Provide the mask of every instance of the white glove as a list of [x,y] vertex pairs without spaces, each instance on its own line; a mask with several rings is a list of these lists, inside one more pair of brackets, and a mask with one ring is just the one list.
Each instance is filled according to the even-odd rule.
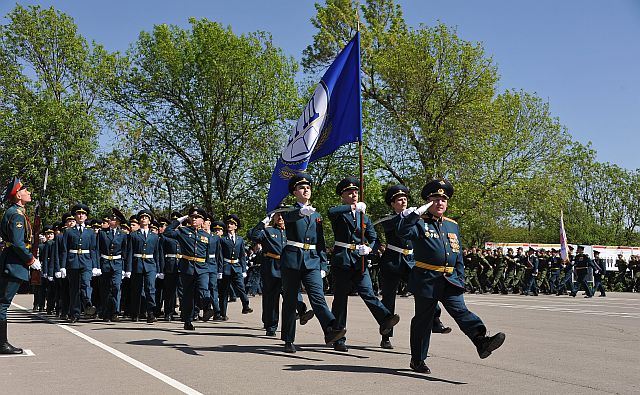
[[47,277],[48,281],[50,281],[50,282],[54,280],[54,278],[52,277]]
[[121,275],[123,280],[125,277],[125,271],[124,272],[123,270]]
[[243,278],[246,278],[247,277],[247,273],[245,272],[243,272],[242,275]]
[[40,259],[35,258],[34,262],[29,266],[30,269],[35,270],[41,270],[41,264],[39,260]]
[[93,277],[98,276],[100,276],[102,274],[100,269],[98,268],[93,268],[92,271],[92,275]]
[[357,250],[360,256],[364,256],[369,254],[372,250],[369,246],[365,245],[358,245],[357,248]]
[[261,221],[265,226],[269,224],[272,219],[274,215],[273,213],[272,213],[268,215]]
[[190,216],[187,215],[183,216],[177,219],[177,221],[181,223],[185,221],[185,220]]
[[130,278],[131,276],[131,272],[125,272],[125,278]]
[[217,279],[220,279],[218,280],[222,279],[223,275],[223,273],[218,273],[217,275]]
[[325,272],[327,271],[321,270],[321,278],[325,278],[327,273]]
[[359,202],[355,204],[355,210],[358,212],[365,213],[367,205],[363,202]]
[[67,274],[66,272],[66,268],[62,268],[60,269],[61,277],[62,278],[66,278]]
[[419,215],[423,215],[432,204],[433,206],[433,202],[430,202],[422,206],[415,210],[415,212]]
[[317,211],[316,210],[314,207],[310,206],[303,206],[300,210],[300,215],[303,216],[310,216]]
[[156,278],[161,279],[161,280],[164,279],[164,273],[157,273],[156,276]]
[[55,278],[59,278],[58,279],[62,278],[62,273],[59,271],[58,271],[54,273]]
[[416,211],[418,209],[415,207],[409,207],[401,212],[401,217],[404,218],[408,216],[412,213]]

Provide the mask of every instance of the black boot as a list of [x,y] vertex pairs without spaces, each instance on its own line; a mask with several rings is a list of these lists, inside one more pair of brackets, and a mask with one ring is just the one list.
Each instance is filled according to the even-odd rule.
[[7,338],[7,321],[0,321],[0,354],[22,354],[23,352],[22,348],[17,348],[8,343]]
[[447,334],[451,332],[453,330],[449,327],[445,327],[444,325],[439,318],[435,317],[434,320],[432,328],[432,333],[436,333]]
[[487,358],[491,353],[502,345],[506,337],[504,333],[498,332],[497,334],[490,337],[484,335],[480,335],[475,338],[472,342],[476,345],[478,354],[481,359]]

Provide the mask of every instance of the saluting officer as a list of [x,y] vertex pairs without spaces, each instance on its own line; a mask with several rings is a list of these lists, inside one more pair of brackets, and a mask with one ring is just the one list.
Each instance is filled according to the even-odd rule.
[[0,251],[0,354],[21,354],[24,350],[13,346],[7,341],[7,311],[22,282],[28,280],[29,270],[41,270],[40,261],[31,253],[32,231],[29,220],[26,214],[25,204],[31,202],[31,193],[27,188],[17,177],[13,177],[6,186],[3,195],[3,202],[8,201],[12,204],[5,212],[0,223],[0,238],[4,239],[5,248]]
[[94,231],[85,224],[90,209],[84,204],[77,204],[72,207],[71,212],[75,219],[75,226],[68,228],[64,234],[61,247],[61,272],[64,276],[68,276],[70,304],[69,319],[71,323],[78,322],[82,305],[86,316],[92,316],[96,314],[96,309],[91,302],[92,289],[90,284],[92,276],[96,276],[100,272],[98,258],[97,239]]
[[437,179],[429,182],[422,188],[421,197],[429,203],[419,208],[409,208],[402,212],[402,218],[398,224],[398,232],[401,237],[412,239],[416,263],[410,275],[408,287],[415,297],[415,315],[411,322],[411,333],[410,337],[411,353],[410,368],[416,372],[431,373],[425,362],[428,353],[431,331],[436,305],[440,301],[462,330],[476,346],[480,358],[486,358],[505,341],[505,334],[499,333],[490,337],[486,336],[487,330],[481,319],[468,310],[464,302],[464,265],[461,250],[459,228],[456,222],[444,216],[450,199],[454,191],[452,184],[448,180]]
[[153,214],[148,210],[140,210],[137,216],[138,223],[140,224],[140,229],[131,233],[129,239],[129,248],[127,248],[127,259],[125,267],[125,276],[131,278],[131,297],[130,301],[131,315],[133,321],[137,321],[140,314],[142,291],[144,291],[146,302],[147,322],[152,323],[157,320],[154,315],[154,310],[156,305],[155,294],[155,281],[157,277],[164,278],[161,269],[161,252],[160,239],[158,235],[151,231],[149,226],[153,218]]
[[[203,314],[203,320],[208,321],[215,313],[211,306],[208,286],[210,269],[209,256],[213,255],[217,266],[221,265],[220,243],[218,238],[207,234],[202,228],[202,224],[207,214],[203,209],[196,207],[189,210],[189,216],[183,216],[171,222],[164,232],[164,236],[178,240],[181,252],[178,263],[180,277],[184,292],[181,306],[185,330],[194,330],[195,328],[192,323],[196,291],[201,302],[206,309]],[[189,227],[179,225],[189,217],[190,221]]]
[[124,269],[124,262],[126,258],[128,236],[120,228],[120,224],[126,221],[124,215],[116,208],[112,208],[112,213],[107,222],[109,227],[99,232],[98,241],[102,274],[103,298],[103,321],[107,322],[111,321],[115,322],[119,321],[120,301],[121,286]]
[[[359,201],[360,181],[353,177],[346,177],[337,184],[336,193],[342,199],[342,204],[329,209],[328,214],[332,227],[335,239],[334,253],[331,260],[332,272],[334,283],[334,297],[332,305],[332,312],[336,318],[337,327],[346,327],[348,298],[352,288],[358,293],[378,323],[380,335],[388,335],[393,327],[399,322],[400,316],[392,313],[374,294],[368,268],[360,261],[373,250],[372,246],[377,249],[377,234],[369,218],[365,213],[367,204]],[[334,342],[334,349],[338,351],[348,351],[344,337]],[[362,223],[364,223],[364,241],[362,237]]]
[[231,214],[224,217],[224,221],[226,228],[226,234],[221,238],[223,265],[221,287],[219,291],[220,297],[220,308],[223,321],[228,320],[227,311],[229,290],[231,286],[242,303],[242,314],[252,313],[253,309],[249,305],[249,300],[244,287],[244,279],[247,275],[247,259],[244,239],[236,234],[236,230],[240,227],[240,219],[236,214]]
[[[413,253],[413,245],[410,239],[403,238],[398,235],[397,228],[401,213],[407,208],[409,193],[409,189],[403,185],[395,185],[388,188],[385,195],[385,202],[393,209],[394,214],[385,217],[379,221],[384,230],[387,244],[380,261],[382,281],[382,303],[388,308],[391,313],[395,313],[395,304],[398,286],[401,281],[407,283],[411,271],[415,265],[415,261]],[[441,310],[438,304],[432,328],[432,333],[451,333],[451,328],[444,326],[440,319]],[[393,335],[393,329],[387,334],[382,336],[381,347],[387,349],[393,349],[390,339]]]
[[[165,234],[166,228],[160,236],[164,258],[163,272],[164,274],[164,321],[171,321],[174,317],[176,305],[176,293],[178,281],[178,258],[180,254],[180,245],[177,239],[169,237]],[[178,212],[171,212],[171,221],[176,220],[183,216]]]
[[297,201],[295,205],[288,211],[283,213],[287,241],[281,255],[281,272],[283,288],[282,323],[281,338],[285,343],[285,352],[295,353],[296,349],[294,345],[296,328],[296,313],[297,297],[301,281],[307,293],[311,306],[320,323],[325,335],[324,339],[326,344],[331,344],[345,335],[347,329],[335,327],[336,318],[328,308],[324,295],[322,278],[326,275],[327,261],[321,215],[310,204],[312,185],[312,179],[308,174],[300,173],[295,175],[289,180],[288,187],[290,194],[294,195]]

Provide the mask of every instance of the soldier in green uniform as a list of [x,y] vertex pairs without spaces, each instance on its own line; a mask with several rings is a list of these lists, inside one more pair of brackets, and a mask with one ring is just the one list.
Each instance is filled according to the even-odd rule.
[[492,286],[492,294],[498,294],[499,292],[503,294],[508,294],[506,285],[505,284],[505,274],[507,266],[507,262],[504,255],[502,247],[495,250],[494,262],[495,260],[494,278]]
[[527,258],[524,253],[523,247],[519,247],[515,256],[516,262],[516,272],[514,281],[513,286],[513,293],[517,293],[523,291],[525,287],[524,283],[525,269]]
[[636,292],[640,291],[640,256],[632,255],[631,259],[628,266],[631,273],[631,291]]
[[548,272],[550,268],[550,261],[548,252],[545,249],[541,248],[538,255],[539,259],[539,270],[538,275],[536,279],[539,291],[547,295],[551,294],[550,293],[550,288],[549,283]]
[[628,265],[622,254],[619,254],[614,266],[618,268],[618,273],[615,279],[615,286],[616,290],[626,291],[628,285],[627,278],[627,273]]
[[517,269],[517,264],[518,262],[512,248],[508,248],[504,259],[505,259],[507,266],[505,276],[505,285],[507,289],[507,293],[512,292],[514,287],[514,283],[516,279]]
[[13,177],[6,186],[3,195],[3,201],[8,201],[12,204],[5,212],[0,223],[0,237],[4,241],[5,247],[0,253],[0,354],[21,354],[24,350],[13,346],[7,341],[7,311],[22,282],[28,280],[29,270],[41,270],[40,261],[34,256],[30,250],[32,239],[32,229],[25,208],[25,204],[31,201],[31,193],[17,177]]
[[489,249],[483,249],[479,255],[479,259],[480,263],[483,268],[480,274],[480,281],[483,288],[486,292],[492,291],[492,284],[494,275],[495,259],[493,252]]

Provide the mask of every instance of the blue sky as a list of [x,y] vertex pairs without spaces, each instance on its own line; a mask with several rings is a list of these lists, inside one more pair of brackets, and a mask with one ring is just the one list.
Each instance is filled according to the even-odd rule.
[[[553,113],[578,141],[585,143],[591,141],[600,161],[613,163],[628,169],[640,169],[640,45],[640,0],[482,0],[396,0],[403,8],[406,21],[410,26],[433,25],[438,20],[450,26],[457,26],[459,34],[463,39],[482,42],[486,51],[496,62],[500,75],[500,89],[520,89],[535,93],[549,102]],[[315,30],[309,21],[315,14],[314,2],[305,0],[224,1],[220,0],[109,0],[58,0],[54,1],[18,1],[22,5],[38,4],[48,7],[52,5],[73,17],[83,35],[104,45],[107,49],[125,51],[141,30],[150,30],[154,24],[167,23],[188,27],[188,17],[206,18],[231,26],[236,33],[264,30],[272,33],[274,41],[288,55],[300,60],[303,49],[311,43]],[[16,1],[0,0],[0,15],[4,15],[14,7]]]

